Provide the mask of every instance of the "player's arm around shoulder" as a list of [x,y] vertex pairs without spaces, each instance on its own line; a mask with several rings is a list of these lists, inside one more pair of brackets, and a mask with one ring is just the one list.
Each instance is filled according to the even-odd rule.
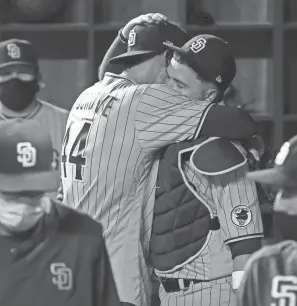
[[249,113],[244,110],[240,108],[216,104],[210,110],[204,122],[203,126],[201,130],[201,135],[206,136],[228,137],[228,139],[234,139],[236,140],[249,138],[256,134],[256,123]]
[[135,118],[135,127],[140,144],[143,149],[156,149],[164,147],[170,144],[193,138],[197,138],[199,134],[201,126],[207,113],[212,106],[209,102],[195,101],[175,91],[171,88],[165,85],[157,84],[152,85],[146,85],[142,90],[138,97],[137,102]]
[[146,85],[139,98],[139,102],[137,108],[135,122],[141,146],[145,149],[157,148],[188,139],[195,139],[201,136],[208,136],[225,137],[229,139],[245,139],[253,136],[256,130],[256,126],[254,121],[251,116],[242,110],[232,107],[219,105],[205,101],[194,100],[177,92],[167,85],[159,84]]
[[98,79],[101,80],[103,79],[106,72],[117,73],[121,73],[125,68],[125,64],[113,64],[109,63],[110,59],[126,52],[127,52],[130,31],[137,25],[144,25],[157,23],[167,19],[167,17],[159,13],[150,13],[138,16],[129,21],[124,27],[120,29],[117,36],[107,51],[103,59],[101,64],[98,68]]

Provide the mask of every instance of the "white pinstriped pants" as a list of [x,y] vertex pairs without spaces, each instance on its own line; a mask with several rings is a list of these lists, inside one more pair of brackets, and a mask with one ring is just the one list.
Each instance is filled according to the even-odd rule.
[[161,306],[235,306],[236,302],[234,293],[232,289],[232,277],[227,277],[207,282],[195,284],[191,283],[189,288],[186,290],[171,293],[167,293],[161,284],[159,291],[159,294],[161,302]]

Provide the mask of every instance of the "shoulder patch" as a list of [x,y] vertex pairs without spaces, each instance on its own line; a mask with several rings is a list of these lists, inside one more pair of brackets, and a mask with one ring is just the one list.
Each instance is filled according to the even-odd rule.
[[231,141],[227,139],[221,138],[210,138],[197,147],[193,153],[191,157],[191,162],[198,171],[203,174],[208,175],[218,175],[230,172],[244,165],[247,161],[245,157]]
[[239,206],[234,207],[232,211],[231,212],[231,219],[234,224],[239,227],[245,227],[249,225],[251,223],[252,219],[252,214],[251,210],[248,206],[244,205],[237,205]]

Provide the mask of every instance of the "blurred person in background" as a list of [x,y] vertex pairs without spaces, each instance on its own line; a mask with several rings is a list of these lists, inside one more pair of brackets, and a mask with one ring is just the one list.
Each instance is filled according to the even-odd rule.
[[273,168],[258,171],[254,171],[247,174],[248,178],[264,185],[271,186],[277,189],[277,193],[274,206],[273,221],[274,244],[263,247],[261,250],[252,255],[245,269],[245,274],[238,292],[238,306],[252,306],[256,305],[267,306],[271,306],[284,305],[293,306],[297,305],[297,233],[296,229],[297,225],[297,136],[295,136],[283,144],[275,160],[275,164]]
[[89,217],[61,205],[47,197],[45,193],[56,190],[60,181],[60,174],[53,166],[53,148],[49,133],[44,126],[30,119],[12,119],[0,122],[0,305],[11,306],[29,305],[34,306],[116,306],[120,305],[102,233],[102,226]]
[[[60,171],[60,162],[62,142],[65,130],[66,123],[68,115],[68,111],[38,99],[37,95],[40,89],[43,85],[38,63],[38,59],[33,46],[29,41],[17,39],[11,39],[0,42],[0,121],[10,120],[14,118],[31,119],[39,123],[48,130],[53,143],[55,157],[54,157],[56,169]],[[56,192],[52,192],[51,195],[54,199],[56,196]]]

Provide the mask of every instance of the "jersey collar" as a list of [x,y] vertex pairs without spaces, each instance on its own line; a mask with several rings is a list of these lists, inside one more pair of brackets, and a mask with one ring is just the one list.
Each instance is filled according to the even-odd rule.
[[122,73],[123,74],[119,74],[121,75],[113,73],[107,72],[106,71],[105,76],[113,78],[122,79],[126,80],[134,84],[136,84],[136,82],[132,79]]
[[3,107],[1,112],[0,113],[0,118],[1,118],[5,120],[20,118],[21,119],[29,119],[33,117],[40,110],[41,106],[39,99],[37,99],[33,101],[28,109],[24,111],[18,113],[13,111],[8,110],[10,109],[5,109],[3,105]]

